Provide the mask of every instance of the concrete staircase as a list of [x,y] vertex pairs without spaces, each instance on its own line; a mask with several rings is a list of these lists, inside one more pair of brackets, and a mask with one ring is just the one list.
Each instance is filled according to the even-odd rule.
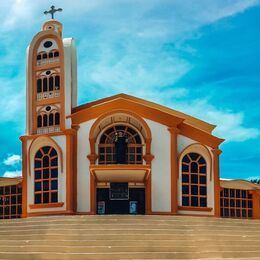
[[104,216],[63,216],[37,217],[24,219],[0,220],[0,259],[14,259],[18,260],[41,259],[114,259],[223,259],[260,259],[260,220],[252,220],[226,219],[208,217],[168,216],[129,216],[108,215]]

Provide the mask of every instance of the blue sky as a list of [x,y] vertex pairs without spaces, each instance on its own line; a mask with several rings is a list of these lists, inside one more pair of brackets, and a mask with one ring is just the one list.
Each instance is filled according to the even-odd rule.
[[253,176],[260,176],[258,165],[260,161],[260,35],[260,1],[252,0],[193,0],[99,0],[87,1],[11,0],[0,2],[0,60],[1,105],[0,122],[1,131],[0,142],[0,176],[13,176],[21,174],[21,144],[18,137],[24,134],[25,124],[25,51],[32,38],[40,29],[42,24],[47,18],[41,13],[53,4],[64,9],[56,18],[64,24],[64,37],[74,37],[77,45],[78,59],[78,80],[79,104],[123,92],[159,103],[217,125],[214,134],[227,140],[221,147],[223,152],[221,156],[221,177],[246,179]]

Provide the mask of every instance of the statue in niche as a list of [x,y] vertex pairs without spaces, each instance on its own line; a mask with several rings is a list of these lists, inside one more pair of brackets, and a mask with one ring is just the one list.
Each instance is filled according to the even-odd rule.
[[128,145],[128,141],[127,137],[122,133],[124,132],[117,132],[115,138],[114,144],[115,142],[115,155],[116,163],[119,164],[126,164],[127,162],[127,155]]

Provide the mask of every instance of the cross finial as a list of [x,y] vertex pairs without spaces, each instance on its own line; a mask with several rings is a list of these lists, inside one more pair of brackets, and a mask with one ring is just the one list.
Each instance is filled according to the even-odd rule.
[[53,6],[51,6],[49,11],[44,11],[44,13],[45,15],[50,14],[51,14],[51,18],[54,19],[54,13],[59,12],[63,11],[62,10],[62,8],[55,9],[55,6],[51,5]]

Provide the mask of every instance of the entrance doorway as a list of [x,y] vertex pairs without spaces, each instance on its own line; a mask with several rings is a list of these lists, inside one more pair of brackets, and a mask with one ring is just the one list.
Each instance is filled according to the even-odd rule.
[[[97,197],[96,214],[145,214],[145,188],[128,188],[128,197],[126,197],[125,194],[119,195],[118,192],[116,196],[111,195],[111,188],[97,188],[96,190],[97,194],[96,199]],[[125,192],[124,189],[123,192]]]

